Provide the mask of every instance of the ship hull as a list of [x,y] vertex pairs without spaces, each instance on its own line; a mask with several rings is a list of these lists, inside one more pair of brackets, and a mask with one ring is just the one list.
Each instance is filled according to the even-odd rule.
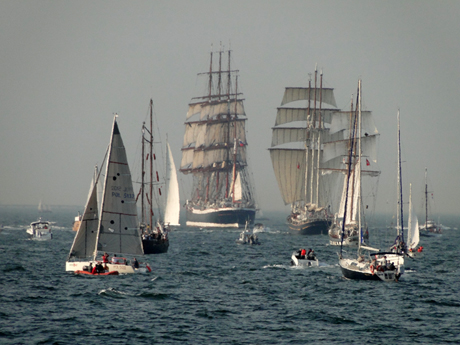
[[289,223],[289,228],[292,233],[303,235],[319,235],[328,234],[328,230],[333,221],[325,219],[326,220],[318,220],[308,221],[296,223]]
[[254,224],[256,210],[248,208],[218,208],[216,209],[201,210],[191,209],[187,209],[187,218],[186,225],[192,227],[210,228],[211,227],[234,228],[244,228],[248,220],[250,226]]
[[164,241],[150,240],[143,239],[142,241],[144,252],[144,254],[158,254],[165,253],[168,251],[169,245],[169,240]]

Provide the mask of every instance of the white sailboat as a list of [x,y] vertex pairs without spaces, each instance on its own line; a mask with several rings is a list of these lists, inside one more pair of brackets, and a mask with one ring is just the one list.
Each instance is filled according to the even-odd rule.
[[[154,148],[153,121],[153,101],[151,98],[150,103],[150,129],[147,129],[144,122],[142,129],[142,165],[140,198],[141,218],[140,226],[143,237],[142,240],[144,250],[144,254],[156,254],[167,253],[169,246],[169,239],[168,234],[172,227],[179,226],[180,209],[179,188],[176,169],[169,143],[166,140],[166,153],[164,178],[159,176],[156,165],[156,154]],[[145,154],[145,145],[147,144],[149,148],[149,152]],[[148,169],[145,163],[149,162]],[[157,209],[154,212],[154,203]]]
[[418,219],[415,213],[412,203],[412,189],[410,184],[409,210],[408,229],[407,244],[409,256],[414,257],[418,256],[422,253],[423,247],[418,247],[419,241],[420,241],[419,226]]
[[[404,270],[404,259],[403,254],[390,252],[381,252],[377,249],[363,244],[362,241],[358,241],[358,249],[356,258],[345,258],[343,255],[343,244],[339,254],[339,263],[343,276],[348,279],[365,280],[370,280],[397,281]],[[361,144],[361,138],[359,135],[357,142],[352,139],[355,134],[350,135],[349,161],[351,163],[355,149],[353,145],[357,144],[358,160],[357,166],[358,168],[357,174],[361,174],[360,170],[362,153]],[[357,129],[357,133],[361,133],[361,79],[358,84],[358,117],[356,118],[357,124],[351,128]],[[398,181],[400,176],[401,168],[399,137],[399,111],[398,113]],[[359,238],[361,238],[363,229],[361,225],[361,212],[357,212],[358,217],[357,221],[359,232]],[[348,170],[347,189],[349,189],[352,172],[352,164],[348,164]],[[347,204],[345,203],[343,219],[347,219]],[[342,223],[342,235],[344,232],[346,223]],[[368,252],[367,256],[363,255],[363,251]],[[402,193],[400,203],[402,206]]]
[[[381,173],[376,167],[377,159],[376,155],[377,139],[379,134],[373,120],[371,111],[360,111],[359,120],[360,130],[354,127],[354,138],[349,137],[353,132],[352,127],[359,125],[356,120],[358,105],[354,111],[352,100],[350,112],[344,111],[333,113],[330,131],[330,135],[334,134],[341,138],[331,143],[324,143],[324,157],[342,157],[342,167],[351,164],[350,175],[348,177],[348,169],[322,169],[335,174],[340,173],[343,177],[342,192],[339,209],[328,232],[331,245],[358,246],[358,242],[363,241],[368,242],[369,236],[364,211],[370,212],[367,202],[375,200],[366,200],[366,207],[364,207],[363,192],[375,199],[375,180]],[[348,160],[350,144],[353,144],[354,150]],[[359,139],[361,154],[356,153]],[[360,238],[359,231],[359,225],[364,228]],[[346,219],[343,218],[347,206]],[[361,220],[361,225],[358,224],[358,216]]]
[[[135,196],[132,185],[131,175],[124,146],[115,116],[113,123],[112,132],[106,160],[105,175],[102,181],[100,172],[93,186],[83,214],[80,227],[73,242],[66,264],[66,271],[73,271],[79,273],[87,273],[88,268],[98,263],[98,254],[108,253],[119,258],[109,263],[104,263],[105,272],[100,274],[109,274],[110,272],[125,273],[145,272],[150,270],[149,266],[138,268],[130,265],[119,255],[143,255],[143,248],[138,223]],[[104,184],[100,211],[98,205],[97,188],[100,183]]]

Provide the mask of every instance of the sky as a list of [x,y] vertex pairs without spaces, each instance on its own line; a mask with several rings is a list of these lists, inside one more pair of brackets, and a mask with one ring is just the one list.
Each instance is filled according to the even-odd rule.
[[309,73],[313,73],[316,65],[324,72],[324,86],[334,88],[338,108],[348,109],[351,95],[356,93],[358,79],[362,80],[363,106],[372,112],[380,134],[378,160],[381,171],[376,206],[377,213],[393,212],[395,208],[396,172],[396,114],[400,108],[404,190],[406,201],[410,182],[415,207],[421,210],[426,166],[436,211],[442,214],[457,214],[460,201],[460,161],[458,151],[460,147],[460,39],[460,2],[447,0],[385,1],[303,1],[245,0],[90,1],[2,0],[0,8],[0,205],[36,205],[41,198],[48,205],[76,205],[83,211],[95,163],[101,163],[109,141],[114,112],[119,115],[118,121],[130,163],[134,164],[139,148],[141,124],[147,119],[149,100],[153,99],[157,121],[163,137],[168,137],[176,164],[180,164],[185,117],[191,97],[201,96],[202,90],[196,73],[208,71],[210,50],[217,51],[221,45],[232,50],[232,65],[239,70],[238,89],[244,94],[247,119],[247,142],[259,207],[264,211],[290,211],[281,198],[268,151],[277,108],[281,102],[285,87],[308,86]]

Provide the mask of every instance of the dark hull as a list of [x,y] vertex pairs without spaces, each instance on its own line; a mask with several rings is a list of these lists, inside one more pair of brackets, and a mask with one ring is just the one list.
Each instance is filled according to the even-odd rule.
[[256,213],[255,209],[231,208],[220,208],[222,209],[208,210],[205,212],[193,209],[187,209],[187,221],[185,225],[195,227],[220,227],[243,228],[245,227],[247,221],[249,221],[249,225],[254,225],[255,213]]
[[349,269],[340,266],[342,271],[343,276],[348,279],[359,280],[380,280],[380,279],[375,273],[374,275],[370,273],[362,272]]
[[332,223],[332,221],[328,220],[316,220],[314,221],[310,221],[298,224],[288,223],[290,231],[293,233],[304,235],[317,235],[328,234],[328,230]]
[[168,251],[169,245],[169,240],[159,242],[155,240],[149,240],[143,239],[142,241],[144,252],[144,254],[158,254],[165,253]]

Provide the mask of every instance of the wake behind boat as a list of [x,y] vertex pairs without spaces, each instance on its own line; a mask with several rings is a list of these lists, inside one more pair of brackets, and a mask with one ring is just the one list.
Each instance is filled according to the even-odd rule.
[[[124,146],[115,115],[108,151],[104,159],[106,166],[104,181],[102,181],[100,171],[91,188],[82,218],[80,227],[74,239],[66,264],[66,271],[88,271],[88,267],[95,266],[104,259],[98,259],[98,255],[104,252],[125,255],[143,255],[141,236],[138,226],[137,210],[130,171]],[[143,273],[151,270],[147,263],[142,268],[133,257],[132,262],[115,260],[104,264],[109,272],[116,271],[120,273]],[[97,186],[103,182],[103,192],[100,213],[99,211],[97,195]]]
[[51,225],[49,221],[44,221],[40,218],[36,221],[31,223],[29,227],[26,231],[30,238],[34,240],[48,240],[52,239]]

